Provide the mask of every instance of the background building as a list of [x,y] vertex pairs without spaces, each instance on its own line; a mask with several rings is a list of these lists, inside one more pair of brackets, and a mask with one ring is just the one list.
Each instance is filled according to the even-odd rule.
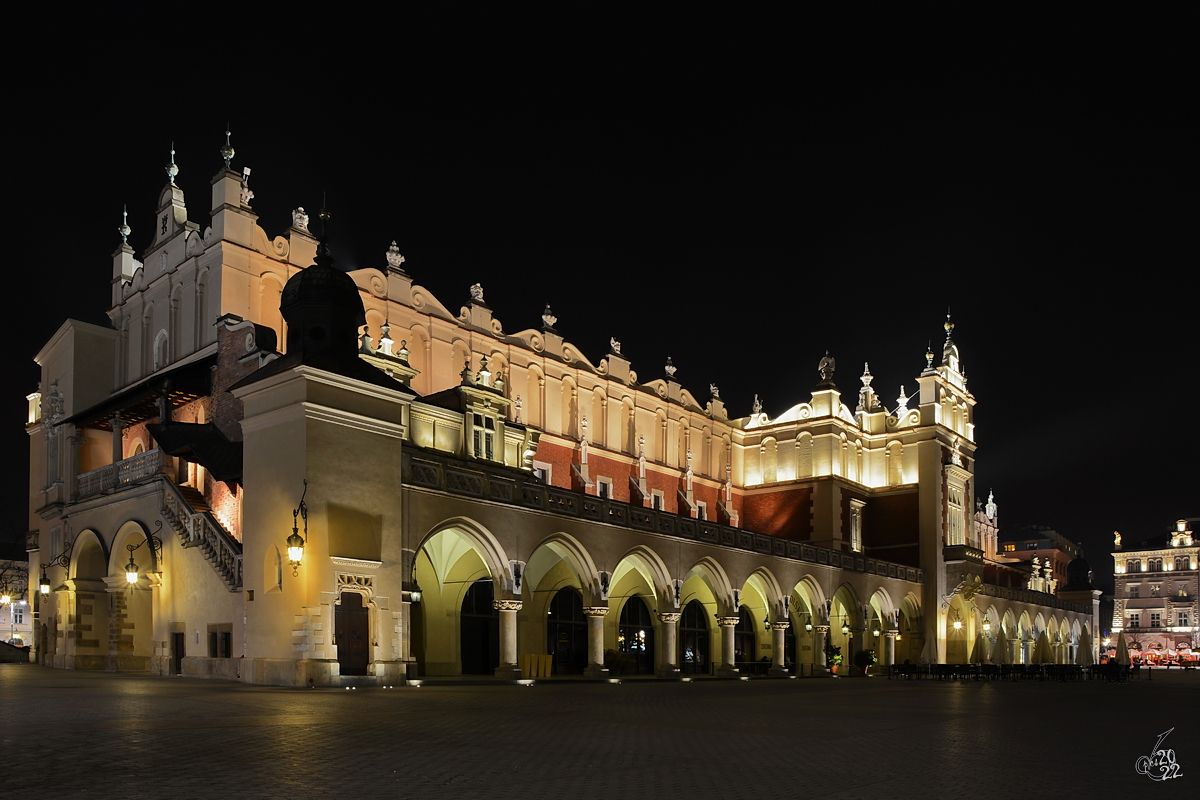
[[1003,630],[1017,661],[1044,632],[1059,662],[1094,648],[1095,598],[1086,578],[1069,597],[986,582],[985,548],[995,549],[995,530],[974,517],[975,403],[947,317],[941,347],[915,356],[914,391],[885,406],[866,364],[852,389],[840,388],[829,353],[814,366],[812,392],[773,418],[757,402],[748,416],[730,417],[715,384],[699,397],[683,386],[670,359],[659,374],[640,377],[616,340],[596,359],[561,336],[549,305],[533,327],[512,330],[495,315],[479,282],[465,292],[457,312],[413,280],[394,241],[377,268],[339,271],[300,207],[287,230],[272,238],[257,222],[245,173],[231,169],[228,147],[202,215],[190,213],[172,156],[147,248],[136,258],[125,222],[113,260],[109,328],[68,319],[38,354],[40,389],[29,396],[31,573],[39,586],[35,659],[53,667],[148,670],[292,685],[444,674],[638,671],[671,677],[683,671],[821,670],[827,641],[850,652],[876,648],[884,660],[965,661]]
[[1200,620],[1197,596],[1200,589],[1198,562],[1200,546],[1185,520],[1177,520],[1174,530],[1126,547],[1120,534],[1116,534],[1114,552],[1116,591],[1113,616],[1113,635],[1123,632],[1131,650],[1150,660],[1190,655],[1197,649]]

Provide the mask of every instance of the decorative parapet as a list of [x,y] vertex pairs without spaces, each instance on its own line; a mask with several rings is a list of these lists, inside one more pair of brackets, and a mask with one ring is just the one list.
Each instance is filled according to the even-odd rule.
[[1093,613],[1091,605],[1063,600],[1052,595],[1028,590],[994,586],[989,584],[983,584],[979,589],[978,593],[987,596],[1027,603],[1032,605],[1053,607],[1064,610],[1087,614]]
[[155,448],[100,468],[77,476],[77,499],[81,500],[98,495],[112,492],[129,485],[140,483],[158,476],[161,472],[163,463],[161,450]]
[[427,454],[417,457],[406,451],[402,457],[402,482],[411,486],[437,490],[649,532],[778,557],[803,561],[917,583],[924,582],[924,570],[868,557],[861,553],[847,553],[708,521],[546,485],[525,473],[491,471],[477,464],[466,465]]

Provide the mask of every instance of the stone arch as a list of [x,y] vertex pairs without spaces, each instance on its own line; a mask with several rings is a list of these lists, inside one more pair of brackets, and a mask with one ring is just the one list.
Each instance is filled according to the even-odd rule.
[[267,271],[260,274],[258,292],[258,313],[256,317],[256,322],[275,331],[277,347],[280,352],[285,352],[286,344],[286,326],[280,310],[284,285],[283,279],[273,272]]
[[560,384],[561,395],[560,402],[560,410],[559,431],[565,438],[579,438],[580,430],[579,390],[574,378],[565,375]]
[[767,567],[759,567],[747,578],[743,585],[743,592],[747,586],[752,587],[762,596],[766,606],[766,610],[773,621],[785,619],[783,615],[783,600],[784,594],[777,580]]
[[638,451],[637,440],[636,406],[632,397],[626,395],[621,398],[621,419],[620,423],[622,432],[621,443],[621,449],[627,454],[636,456]]
[[522,416],[522,421],[526,424],[536,427],[545,428],[544,410],[544,398],[545,376],[538,364],[530,363],[526,371],[526,385],[524,389]]
[[112,574],[108,568],[109,550],[101,536],[94,530],[89,528],[82,531],[76,536],[72,546],[71,560],[68,574],[71,580],[89,579],[102,580]]
[[[111,551],[107,557],[108,565],[106,574],[110,576],[124,575],[126,565],[131,558],[139,565],[141,573],[156,573],[160,571],[159,554],[149,542],[152,536],[146,526],[138,520],[128,520],[119,527],[113,539]],[[133,544],[137,549],[131,553],[126,547]],[[158,529],[160,533],[162,527],[160,522]]]
[[895,441],[888,443],[885,453],[887,476],[887,485],[892,486],[902,485],[904,481],[904,456],[902,443]]
[[[544,539],[535,546],[529,557],[526,569],[525,581],[531,591],[535,591],[557,562],[564,562],[577,580],[585,606],[598,606],[603,605],[599,571],[587,550],[578,540],[566,533],[558,532]],[[548,558],[545,553],[553,554]]]
[[[455,534],[477,553],[491,578],[499,583],[497,595],[504,593],[511,594],[513,590],[513,576],[508,563],[507,555],[497,539],[484,525],[468,517],[454,517],[443,521],[432,528],[422,539],[415,552],[425,550],[435,538],[449,534]],[[414,563],[407,578],[412,579],[411,572],[415,567]],[[435,563],[433,567],[436,571],[439,565]]]
[[407,342],[406,346],[409,351],[409,365],[419,371],[412,381],[423,393],[428,394],[435,392],[434,379],[431,367],[431,346],[432,337],[427,327],[419,322],[410,326],[406,332],[393,330],[391,335],[398,340],[394,348],[399,349],[400,342]]
[[723,567],[712,557],[705,556],[692,566],[684,580],[695,574],[707,586],[712,593],[717,603],[717,613],[723,615],[736,615],[738,611],[733,596],[733,585]]
[[597,446],[604,447],[608,446],[609,440],[608,407],[608,398],[603,386],[597,385],[590,391],[590,410],[588,415],[589,423],[589,440]]
[[[654,599],[662,605],[666,603],[662,598],[669,598],[670,608],[674,608],[674,585],[666,565],[656,552],[644,545],[637,545],[628,551],[619,559],[611,577],[610,592],[616,584],[622,570],[636,569],[641,572],[648,585],[654,592]],[[665,611],[669,609],[660,607],[658,611]],[[629,561],[629,566],[624,565]]]

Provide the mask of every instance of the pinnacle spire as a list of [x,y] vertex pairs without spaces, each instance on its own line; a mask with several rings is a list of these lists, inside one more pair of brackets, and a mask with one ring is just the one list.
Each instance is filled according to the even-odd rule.
[[118,228],[118,232],[121,236],[123,244],[127,244],[128,237],[132,231],[131,230],[127,223],[127,206],[123,204],[123,218],[122,223]]
[[175,176],[179,173],[179,169],[175,162],[175,153],[174,144],[172,140],[170,151],[170,162],[165,168],[171,185],[175,185]]
[[219,151],[224,161],[226,169],[230,169],[232,160],[235,154],[235,150],[230,143],[230,133],[228,122],[225,133],[226,141],[223,147]]

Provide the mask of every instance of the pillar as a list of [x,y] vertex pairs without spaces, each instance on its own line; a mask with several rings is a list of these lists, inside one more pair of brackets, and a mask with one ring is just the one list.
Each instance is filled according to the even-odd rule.
[[816,625],[813,630],[814,634],[814,673],[820,672],[824,672],[828,667],[826,660],[826,646],[829,629],[829,625]]
[[717,673],[719,677],[737,677],[741,674],[735,665],[735,628],[739,621],[739,615],[721,616],[717,617],[721,630],[722,661]]
[[499,613],[499,633],[500,637],[499,648],[499,666],[494,670],[497,678],[520,679],[522,675],[517,659],[517,614],[523,606],[522,600],[495,600],[493,604]]
[[672,678],[679,677],[680,673],[678,662],[677,625],[681,617],[681,613],[675,612],[659,612],[658,618],[660,622],[661,643],[661,664],[656,671],[659,678]]
[[882,663],[889,666],[894,665],[895,661],[895,638],[899,632],[898,629],[889,629],[884,632],[884,649]]
[[583,611],[587,619],[588,631],[588,665],[584,671],[584,676],[590,678],[607,678],[610,672],[604,665],[604,619],[609,609],[606,605],[597,607],[585,607]]
[[112,428],[112,463],[115,464],[123,459],[123,439],[124,421],[120,415],[116,414],[110,420]]
[[785,662],[785,634],[791,623],[785,621],[771,623],[773,652],[772,657],[772,665],[767,674],[776,677],[784,677],[789,675]]

